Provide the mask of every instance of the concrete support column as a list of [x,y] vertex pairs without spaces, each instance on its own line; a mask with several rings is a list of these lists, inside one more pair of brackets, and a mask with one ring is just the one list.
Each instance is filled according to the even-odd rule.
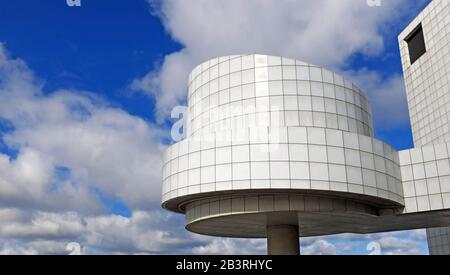
[[298,225],[267,225],[267,245],[268,255],[300,255],[299,238],[299,232]]

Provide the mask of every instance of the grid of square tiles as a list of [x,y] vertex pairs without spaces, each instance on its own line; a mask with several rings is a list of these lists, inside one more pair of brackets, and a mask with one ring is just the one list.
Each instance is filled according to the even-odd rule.
[[433,228],[427,229],[427,233],[429,245],[429,253],[432,255],[450,255],[450,246],[448,245],[450,242],[450,227],[444,227],[440,228]]
[[349,81],[334,73],[324,69],[298,61],[280,57],[261,55],[246,55],[244,56],[229,56],[217,58],[205,62],[194,69],[190,76],[188,106],[189,104],[188,137],[199,132],[207,133],[226,129],[248,127],[250,123],[254,126],[310,126],[337,129],[368,135],[372,135],[371,113],[369,104],[366,97],[361,90]]
[[[408,101],[415,145],[420,146],[432,143],[442,143],[450,140],[450,70],[449,60],[450,56],[449,20],[450,0],[433,0],[402,33],[399,37],[402,61],[405,78]],[[411,66],[407,46],[404,39],[420,22],[422,24],[427,52]],[[427,230],[427,234],[430,254],[450,254],[450,228],[433,228]],[[441,232],[446,232],[447,236],[443,236]],[[427,205],[425,199],[421,200]]]
[[[229,142],[201,141],[188,139],[174,145],[167,150],[164,164],[163,201],[191,194],[231,190],[262,189],[305,189],[335,191],[369,195],[403,203],[403,193],[397,152],[389,146],[371,137],[337,130],[305,127],[283,127],[277,128],[267,127],[265,128],[247,129],[235,131],[239,139],[233,139]],[[253,132],[265,131],[265,135],[260,135],[253,139]],[[272,133],[276,133],[276,143],[271,142]],[[249,139],[241,139],[246,135]],[[266,140],[259,138],[266,136]]]
[[446,209],[450,208],[450,143],[441,143],[399,152],[399,155],[405,200],[405,213],[413,212]]
[[260,195],[256,196],[235,196],[202,200],[191,203],[186,206],[186,223],[188,224],[200,219],[224,215],[248,213],[256,213],[280,211],[295,211],[318,212],[327,212],[338,211],[366,213],[373,215],[379,214],[373,208],[355,201],[342,199],[322,197],[297,195]]
[[[450,1],[446,0],[434,0],[427,7],[399,36],[399,41],[406,86],[409,107],[414,139],[416,146],[422,146],[431,143],[445,142],[450,140],[450,30],[449,25]],[[427,52],[413,64],[410,63],[408,46],[404,39],[420,22],[422,25]]]

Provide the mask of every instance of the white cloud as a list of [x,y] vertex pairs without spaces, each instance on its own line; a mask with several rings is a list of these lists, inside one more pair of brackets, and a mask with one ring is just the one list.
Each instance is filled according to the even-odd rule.
[[39,254],[37,250],[30,248],[23,247],[14,243],[15,244],[7,243],[3,243],[5,244],[0,243],[0,255],[37,255]]
[[400,74],[394,74],[386,78],[382,78],[379,73],[364,68],[357,71],[347,71],[343,73],[352,80],[364,91],[369,91],[368,95],[371,105],[373,114],[374,126],[376,129],[391,130],[403,126],[409,126],[409,114],[403,76]]
[[114,215],[81,215],[75,212],[56,213],[35,211],[27,211],[20,209],[0,209],[0,254],[69,254],[66,248],[68,243],[75,242],[79,243],[83,252],[87,254],[219,254],[265,254],[266,240],[252,240],[215,238],[191,234],[184,229],[182,219],[176,219],[174,215],[163,210],[143,211],[135,211],[130,218]]
[[192,254],[209,255],[257,255],[266,254],[267,244],[266,240],[256,239],[237,239],[223,238],[203,237],[202,239],[208,243],[192,248]]
[[[301,238],[301,243],[302,247],[301,249],[303,254],[325,255],[336,254],[362,254],[369,255],[378,243],[381,254],[391,255],[414,254],[427,254],[426,232],[423,228],[418,230],[400,231],[382,233],[366,234],[344,234],[316,237]],[[373,246],[369,246],[369,244],[374,244]]]
[[147,212],[137,211],[129,218],[118,216],[99,216],[85,219],[87,232],[86,238],[86,245],[112,253],[173,253],[187,247],[194,246],[195,242],[191,238],[187,237],[189,233],[185,232],[181,223],[177,225],[179,230],[173,228],[169,230],[172,217],[173,215],[158,209],[157,211]]
[[61,238],[68,237],[75,237],[82,233],[83,229],[81,222],[78,216],[75,212],[67,212],[62,214],[36,211],[30,220],[15,221],[11,221],[7,223],[2,223],[2,226],[0,230],[0,234],[2,237],[15,238],[27,237],[28,238],[37,238],[44,237],[48,238],[53,237]]
[[197,0],[193,1],[173,0],[162,1],[156,0],[148,0],[153,10],[162,20],[167,31],[173,39],[181,43],[184,48],[165,57],[159,69],[151,72],[141,79],[136,79],[131,85],[133,89],[140,90],[157,98],[157,114],[160,121],[165,120],[172,107],[185,99],[188,72],[197,64],[209,58],[222,55],[249,53],[261,53],[287,56],[341,71],[347,69],[349,59],[357,53],[372,56],[382,53],[384,46],[384,32],[407,11],[416,4],[406,0],[398,0],[384,1],[380,7],[369,7],[365,0],[320,0],[314,1],[270,0],[260,1],[256,0],[244,1],[235,0],[223,1]]
[[169,230],[169,224],[173,223],[173,217],[168,213],[161,210],[148,212],[138,211],[133,212],[130,218],[114,215],[81,215],[75,212],[56,213],[52,212],[32,211],[17,209],[1,209],[0,217],[7,217],[0,220],[0,253],[7,254],[33,254],[37,253],[50,254],[68,254],[66,247],[69,242],[78,242],[86,253],[92,253],[124,254],[144,253],[148,254],[157,253],[173,253],[183,251],[183,247],[186,253],[197,244],[204,245],[205,242],[198,241],[188,236],[189,233],[185,232],[181,223],[176,225],[179,230]]
[[335,245],[325,240],[321,239],[317,239],[311,244],[305,247],[302,247],[301,253],[305,255],[335,255],[337,254],[337,250]]
[[[147,208],[160,202],[160,183],[161,157],[164,147],[161,143],[162,130],[149,124],[142,119],[128,114],[122,110],[108,106],[106,102],[87,92],[61,90],[45,94],[23,61],[9,59],[2,48],[0,55],[0,118],[8,122],[13,130],[3,135],[4,142],[11,148],[17,148],[19,152],[17,159],[12,159],[0,153],[0,205],[4,204],[14,206],[14,201],[23,205],[25,199],[31,204],[53,204],[61,209],[65,204],[72,208],[85,205],[89,209],[94,208],[96,199],[93,190],[99,190],[107,195],[114,196],[134,208]],[[63,180],[58,180],[55,171],[59,167],[66,167],[69,171],[69,177]]]
[[416,242],[406,239],[401,239],[394,237],[390,236],[386,236],[379,239],[378,242],[380,243],[382,251],[384,251],[384,254],[415,254],[419,253]]
[[[160,208],[161,164],[163,150],[165,146],[161,144],[162,130],[149,124],[140,118],[132,116],[120,109],[111,107],[103,100],[88,92],[61,90],[44,94],[38,80],[22,60],[12,60],[0,43],[0,120],[12,128],[0,136],[9,147],[18,151],[16,158],[0,153],[0,254],[67,254],[66,245],[71,242],[79,242],[85,253],[131,254],[176,253],[216,253],[223,250],[229,253],[249,253],[256,250],[245,247],[246,242],[235,245],[238,241],[203,237],[185,231],[181,215],[172,214]],[[124,217],[107,213],[97,194],[98,189],[102,194],[116,197],[130,208],[131,217]],[[62,174],[58,167],[64,167]]]
[[[39,82],[23,61],[10,58],[0,43],[0,119],[11,129],[3,133],[0,137],[9,148],[17,151],[17,156],[13,157],[0,152],[0,254],[65,253],[65,244],[71,241],[77,241],[88,247],[92,245],[100,251],[131,253],[141,251],[148,253],[162,251],[168,246],[189,242],[174,235],[164,228],[168,223],[167,219],[175,220],[171,214],[159,211],[160,197],[162,153],[165,147],[161,142],[162,130],[117,108],[110,107],[107,102],[88,92],[63,90],[44,93]],[[132,216],[127,218],[108,214],[98,194],[119,200],[127,205],[132,212]],[[160,216],[151,215],[140,210],[152,210],[156,207]],[[58,171],[63,167],[64,172]]]

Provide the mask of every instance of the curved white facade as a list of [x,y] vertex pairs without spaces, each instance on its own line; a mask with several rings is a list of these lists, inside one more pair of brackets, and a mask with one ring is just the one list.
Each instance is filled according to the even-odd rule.
[[245,55],[215,58],[203,63],[195,68],[190,75],[188,106],[189,110],[188,138],[213,132],[246,127],[274,127],[293,126],[316,127],[342,130],[372,136],[371,110],[366,97],[359,88],[339,75],[324,69],[312,65],[286,58],[262,55]]
[[295,246],[277,252],[281,230],[294,239],[285,243],[295,243],[296,236],[315,236],[348,232],[363,233],[450,225],[450,219],[442,219],[444,215],[450,216],[450,143],[399,152],[373,137],[370,106],[367,98],[358,87],[337,74],[310,64],[281,57],[261,55],[237,55],[212,59],[196,67],[190,75],[186,139],[174,144],[167,149],[164,160],[162,206],[169,210],[186,214],[186,228],[191,231],[207,235],[237,237],[268,237],[269,250],[276,253],[299,250]]
[[[170,207],[176,207],[178,211],[182,211],[183,197],[188,196],[202,197],[228,191],[266,191],[270,190],[299,191],[316,190],[334,192],[344,192],[350,195],[365,195],[382,205],[403,205],[403,195],[399,162],[397,152],[389,146],[371,137],[337,130],[307,127],[266,127],[228,131],[231,141],[215,140],[216,135],[208,135],[212,140],[205,141],[193,139],[188,139],[171,146],[166,153],[164,171],[163,202],[168,205],[179,203]],[[276,136],[275,141],[270,140],[272,136]]]
[[[281,57],[261,55],[237,55],[212,59],[196,67],[190,75],[188,107],[187,138],[167,148],[164,162],[163,191],[163,207],[176,212],[187,213],[187,229],[204,234],[224,236],[262,237],[268,223],[267,218],[278,212],[296,213],[289,223],[302,225],[301,236],[340,232],[338,228],[322,230],[313,229],[319,224],[313,219],[306,219],[307,213],[294,207],[273,208],[274,201],[289,206],[300,196],[305,200],[339,202],[337,207],[328,209],[345,220],[348,215],[376,216],[381,211],[397,212],[404,207],[404,197],[398,153],[391,147],[372,137],[371,111],[367,98],[357,86],[337,74],[310,64]],[[256,208],[245,208],[245,202],[239,212],[234,211],[232,202],[254,200],[256,196],[258,202]],[[258,217],[253,225],[238,222],[239,217],[246,219],[254,215]],[[238,225],[227,228],[224,223]],[[365,229],[355,229],[349,231],[358,232]],[[305,203],[303,209],[309,209]]]

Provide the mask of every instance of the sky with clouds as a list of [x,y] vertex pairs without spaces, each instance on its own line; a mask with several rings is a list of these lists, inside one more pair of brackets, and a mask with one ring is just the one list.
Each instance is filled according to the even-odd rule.
[[[205,237],[185,231],[183,216],[160,209],[162,153],[170,142],[170,111],[174,106],[186,103],[187,74],[197,64],[214,56],[247,53],[261,53],[287,56],[329,68],[346,76],[360,85],[370,98],[374,115],[375,136],[399,149],[412,148],[412,140],[396,36],[430,0],[381,0],[381,7],[371,7],[363,0],[228,0],[131,0],[82,0],[82,7],[68,7],[65,0],[44,1],[0,0],[0,254],[66,254],[66,244],[78,241],[86,254],[265,254],[266,241]],[[384,254],[428,254],[424,229],[411,231],[362,235],[346,234],[301,240],[302,254],[369,254],[368,245],[376,241]]]

